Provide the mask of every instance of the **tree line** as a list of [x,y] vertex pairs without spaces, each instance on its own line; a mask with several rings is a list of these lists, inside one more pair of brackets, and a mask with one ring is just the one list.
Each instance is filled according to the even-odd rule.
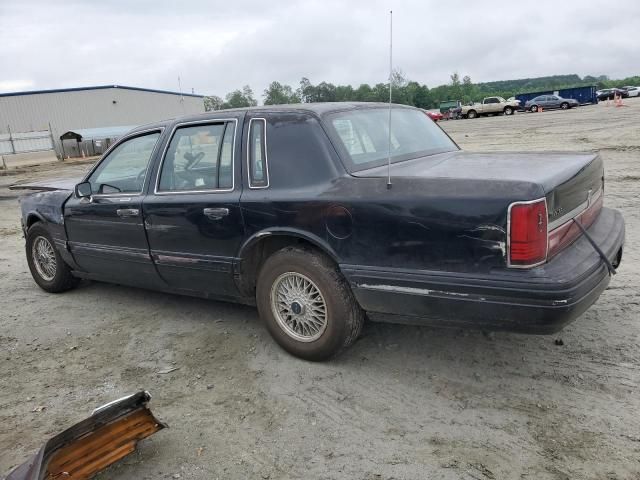
[[[402,71],[394,70],[391,80],[393,102],[427,109],[438,108],[441,102],[449,100],[460,100],[464,103],[478,101],[487,96],[501,96],[507,98],[520,93],[555,90],[580,86],[594,85],[598,88],[610,88],[628,85],[640,85],[640,75],[613,81],[606,76],[589,76],[581,77],[575,74],[479,83],[474,84],[468,74],[462,77],[456,72],[451,74],[449,83],[432,88],[406,78]],[[379,83],[374,85],[362,84],[356,88],[350,85],[336,85],[324,81],[314,85],[308,78],[303,77],[297,88],[275,81],[271,82],[262,94],[263,105],[272,105],[298,103],[355,101],[370,102],[389,102],[389,83]],[[224,98],[214,95],[204,97],[205,111],[255,106],[259,103],[249,84],[239,89],[228,93]]]

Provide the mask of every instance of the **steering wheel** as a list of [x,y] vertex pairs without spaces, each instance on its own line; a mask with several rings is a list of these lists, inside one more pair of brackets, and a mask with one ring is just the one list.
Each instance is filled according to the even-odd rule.
[[187,163],[183,169],[188,170],[192,167],[196,165],[198,161],[202,159],[205,155],[206,154],[202,151],[198,152],[199,153],[194,154],[190,152],[186,152],[183,156],[187,161]]

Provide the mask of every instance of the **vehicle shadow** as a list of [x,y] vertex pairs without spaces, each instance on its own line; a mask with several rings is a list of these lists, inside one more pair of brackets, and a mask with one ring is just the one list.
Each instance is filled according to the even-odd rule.
[[[355,344],[327,363],[336,368],[348,368],[356,363],[361,369],[363,363],[380,364],[400,363],[406,367],[425,369],[429,364],[433,368],[456,371],[457,376],[461,374],[460,366],[465,364],[473,368],[471,377],[478,368],[501,368],[532,371],[532,365],[539,360],[548,361],[550,352],[562,352],[565,341],[560,340],[563,334],[571,333],[570,327],[554,335],[528,335],[505,332],[486,332],[479,329],[444,328],[372,322],[367,320],[361,336]],[[119,308],[126,308],[135,311],[150,311],[152,315],[141,315],[140,320],[144,321],[145,317],[153,317],[155,322],[177,322],[171,328],[179,330],[180,326],[193,321],[211,323],[208,327],[215,329],[221,328],[227,331],[241,335],[249,328],[252,334],[257,334],[261,344],[260,348],[270,358],[302,365],[314,364],[286,354],[272,339],[262,324],[255,307],[216,300],[165,293],[98,282],[83,281],[76,294],[89,295],[97,302],[109,305],[115,302]]]

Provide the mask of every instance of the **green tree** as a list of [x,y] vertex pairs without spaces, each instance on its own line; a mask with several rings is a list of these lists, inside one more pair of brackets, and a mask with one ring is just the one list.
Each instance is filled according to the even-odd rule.
[[252,89],[247,84],[240,90],[236,90],[227,94],[225,98],[225,102],[221,106],[222,109],[239,108],[256,106],[257,102],[254,98]]
[[393,70],[391,75],[391,79],[393,87],[399,89],[406,87],[408,81],[404,74],[402,70],[398,68]]
[[298,90],[298,94],[300,98],[303,103],[310,103],[314,101],[315,93],[315,87],[311,83],[308,78],[304,77],[300,80],[300,85]]
[[366,102],[377,101],[374,97],[373,91],[370,85],[366,84],[361,84],[354,92],[353,100],[358,101]]
[[351,101],[355,100],[355,92],[352,86],[348,85],[337,85],[335,95],[336,101],[340,102],[347,101]]
[[215,95],[210,96],[205,96],[203,100],[204,102],[205,111],[213,111],[222,109],[223,103],[223,99]]
[[332,102],[336,101],[336,89],[335,85],[323,81],[315,87],[315,96],[313,97],[313,101],[318,102]]
[[337,101],[337,90],[335,85],[324,81],[315,86],[310,82],[308,78],[303,77],[300,82],[300,87],[298,91],[301,101],[305,103],[320,102],[332,102]]
[[450,85],[451,87],[450,92],[451,100],[460,100],[462,96],[462,91],[460,79],[458,72],[454,72],[450,77],[451,82]]
[[464,75],[462,82],[462,101],[466,103],[474,100],[473,96],[474,92],[474,86],[469,75]]
[[265,90],[263,94],[264,102],[265,105],[276,105],[296,103],[300,103],[300,97],[296,91],[295,93],[290,86],[282,84],[274,80]]
[[404,87],[405,92],[406,104],[415,106],[419,108],[427,109],[432,107],[432,102],[429,90],[426,85],[421,85],[417,82],[411,81]]

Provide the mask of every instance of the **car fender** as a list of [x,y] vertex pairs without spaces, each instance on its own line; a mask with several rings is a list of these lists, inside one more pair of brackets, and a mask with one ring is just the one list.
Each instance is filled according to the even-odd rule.
[[33,224],[35,219],[42,224],[51,236],[58,251],[66,263],[76,270],[77,266],[68,248],[66,231],[64,221],[64,205],[72,192],[65,190],[56,190],[54,191],[41,191],[24,196],[20,199],[22,214],[21,220],[24,234],[26,239],[29,226]]
[[254,233],[241,245],[237,257],[240,260],[245,257],[247,253],[256,243],[269,236],[289,236],[299,238],[308,242],[315,246],[330,257],[337,263],[339,262],[339,257],[333,248],[322,238],[308,231],[291,227],[277,227],[273,228],[267,228]]

